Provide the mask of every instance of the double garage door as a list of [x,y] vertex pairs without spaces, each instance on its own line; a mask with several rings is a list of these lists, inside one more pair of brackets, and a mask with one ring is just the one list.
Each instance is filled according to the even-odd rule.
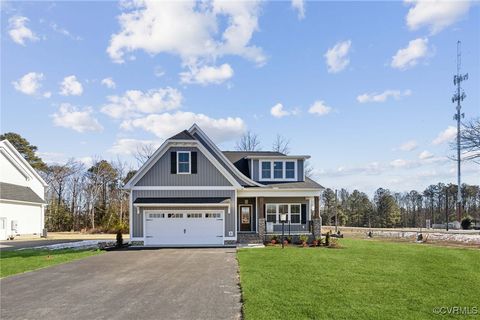
[[145,221],[145,245],[172,246],[179,245],[193,246],[200,245],[223,245],[224,216],[224,211],[220,210],[152,210],[144,209]]

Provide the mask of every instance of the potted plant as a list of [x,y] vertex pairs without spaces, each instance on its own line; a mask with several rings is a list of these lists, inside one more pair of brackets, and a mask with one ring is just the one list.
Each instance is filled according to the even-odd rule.
[[299,237],[303,247],[306,247],[307,246],[308,238],[309,238],[308,235],[302,234],[304,235],[302,235]]
[[317,236],[313,241],[313,243],[312,243],[314,247],[316,247],[320,245],[321,243],[321,236]]
[[284,239],[283,242],[284,246],[287,246],[288,244],[289,243],[287,239]]
[[276,244],[278,239],[277,236],[276,237],[275,235],[271,237],[271,241],[270,241],[272,245],[275,245]]
[[291,245],[292,241],[292,236],[287,236],[286,238],[289,244],[290,243]]

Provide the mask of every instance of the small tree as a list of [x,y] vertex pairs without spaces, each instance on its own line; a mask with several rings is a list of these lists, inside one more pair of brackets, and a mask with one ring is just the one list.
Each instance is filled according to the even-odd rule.
[[257,134],[253,133],[249,130],[247,133],[242,136],[238,142],[237,142],[235,147],[237,151],[258,151],[260,148],[260,140]]
[[467,230],[471,228],[472,222],[472,218],[469,216],[467,216],[462,219],[461,224],[462,229]]

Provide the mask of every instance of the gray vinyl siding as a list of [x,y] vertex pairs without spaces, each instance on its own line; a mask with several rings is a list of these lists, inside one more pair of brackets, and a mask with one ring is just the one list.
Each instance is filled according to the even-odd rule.
[[[232,185],[225,177],[206,157],[203,153],[196,148],[192,147],[187,147],[183,148],[177,147],[172,147],[160,158],[136,184],[136,186],[230,186]],[[197,151],[197,174],[172,174],[170,168],[171,168],[170,153],[173,151]]]
[[220,163],[234,178],[239,184],[244,186],[248,184],[237,176],[237,174],[233,172],[233,171],[215,151],[211,148],[209,144],[205,141],[196,133],[194,135],[197,140],[213,155],[216,160],[220,162]]
[[297,180],[300,181],[304,181],[304,160],[299,160],[301,159],[297,160]]
[[250,170],[251,170],[250,172],[254,181],[259,181],[259,160],[252,159],[251,162],[252,162],[252,166]]
[[[231,190],[132,190],[132,203],[139,197],[217,197],[230,197],[230,213],[225,213],[225,228],[224,233],[225,237],[230,237],[229,232],[232,231],[234,236],[236,235],[235,224],[235,218],[236,214],[235,205],[235,191]],[[137,209],[134,208],[134,211],[132,217],[132,237],[143,237],[143,213],[141,210],[137,214]],[[208,209],[208,204],[207,206],[202,209]],[[197,207],[194,209],[201,209]]]

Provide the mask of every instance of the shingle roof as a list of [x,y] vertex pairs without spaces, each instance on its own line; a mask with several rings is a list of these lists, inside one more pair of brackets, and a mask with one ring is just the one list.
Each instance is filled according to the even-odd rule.
[[37,203],[41,204],[46,202],[40,198],[33,190],[28,187],[12,184],[0,182],[0,199],[21,201]]
[[279,152],[271,151],[223,151],[223,154],[233,163],[234,163],[248,156],[254,156],[252,155],[259,156],[267,156],[265,157],[272,156],[285,156],[285,154]]
[[325,188],[313,180],[307,177],[305,177],[305,181],[285,182],[262,182],[262,184],[266,185],[271,188],[286,189],[323,189]]
[[231,198],[225,197],[211,197],[189,198],[180,197],[172,198],[167,198],[161,197],[163,198],[138,198],[133,202],[136,204],[166,204],[173,203],[178,204],[176,203],[183,204],[181,203],[190,204],[196,204],[200,203],[211,204],[222,203]]
[[196,140],[195,137],[186,130],[184,130],[169,138],[168,140]]

